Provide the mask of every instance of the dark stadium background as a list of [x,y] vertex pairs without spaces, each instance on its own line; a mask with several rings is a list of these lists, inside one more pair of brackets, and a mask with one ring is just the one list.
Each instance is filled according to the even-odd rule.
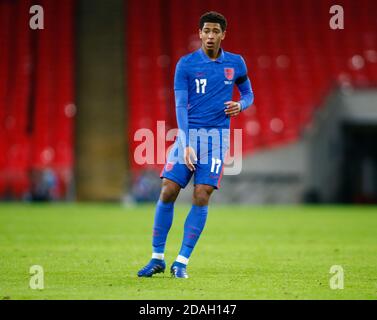
[[[227,17],[229,25],[223,47],[227,50],[242,54],[247,63],[256,99],[252,107],[232,121],[232,128],[243,128],[244,171],[237,177],[224,177],[225,201],[263,203],[312,202],[377,203],[377,103],[376,97],[377,75],[377,2],[372,0],[306,1],[294,0],[234,1],[166,0],[63,0],[0,0],[0,200],[94,200],[153,201],[158,194],[160,165],[138,165],[133,158],[134,150],[140,142],[134,141],[134,133],[141,128],[147,128],[156,133],[156,122],[166,120],[166,131],[176,127],[173,90],[174,67],[179,57],[197,48],[200,44],[197,33],[199,16],[209,10],[219,11]],[[336,3],[344,8],[344,30],[332,30],[329,25],[330,7]],[[44,8],[44,30],[31,30],[29,8],[36,3]],[[239,198],[229,196],[235,183],[242,185]],[[341,118],[343,105],[351,105],[352,112]],[[289,158],[291,147],[300,156]],[[307,151],[293,148],[303,142]],[[285,198],[277,195],[285,192],[289,195]],[[156,157],[162,149],[155,148]]]

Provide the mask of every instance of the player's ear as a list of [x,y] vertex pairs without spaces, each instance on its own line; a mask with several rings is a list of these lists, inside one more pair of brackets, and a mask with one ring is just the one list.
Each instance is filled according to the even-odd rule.
[[198,30],[199,34],[199,38],[202,39],[202,30],[200,29]]
[[224,40],[226,35],[226,31],[224,31],[222,35],[221,40]]

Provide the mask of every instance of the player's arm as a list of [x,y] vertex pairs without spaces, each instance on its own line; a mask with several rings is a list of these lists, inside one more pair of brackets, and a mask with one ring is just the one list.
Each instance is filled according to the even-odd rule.
[[196,155],[194,150],[190,147],[189,142],[189,135],[188,112],[188,78],[182,61],[179,61],[176,68],[174,84],[175,94],[176,114],[178,129],[178,140],[180,145],[184,151],[184,157],[186,165],[191,171],[195,171],[195,167],[192,161],[197,161]]
[[241,96],[239,102],[230,101],[224,102],[227,107],[225,110],[225,113],[230,116],[236,116],[242,111],[246,109],[253,103],[254,99],[254,95],[249,77],[248,78],[246,65],[243,59],[241,58],[240,75],[235,82],[237,86]]

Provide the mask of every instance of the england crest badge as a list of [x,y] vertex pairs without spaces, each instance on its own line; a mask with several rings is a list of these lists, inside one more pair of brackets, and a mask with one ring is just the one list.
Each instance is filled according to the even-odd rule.
[[234,68],[224,68],[224,72],[225,76],[228,80],[233,80],[234,76]]

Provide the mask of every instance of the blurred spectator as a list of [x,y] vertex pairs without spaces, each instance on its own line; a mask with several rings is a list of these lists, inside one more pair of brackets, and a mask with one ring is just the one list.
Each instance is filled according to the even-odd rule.
[[30,178],[31,182],[31,186],[30,193],[27,197],[27,200],[36,201],[49,201],[57,199],[57,177],[54,171],[50,167],[45,169],[33,169],[31,172],[31,176]]
[[158,200],[160,191],[161,185],[160,179],[158,179],[158,175],[155,171],[147,170],[141,173],[137,177],[134,182],[132,186],[132,197],[135,201],[139,203],[146,202],[154,202]]

